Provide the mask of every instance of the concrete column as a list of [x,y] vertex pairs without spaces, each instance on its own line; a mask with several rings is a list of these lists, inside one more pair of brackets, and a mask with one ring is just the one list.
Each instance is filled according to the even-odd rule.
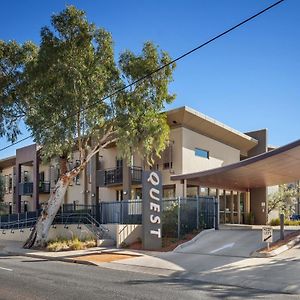
[[201,194],[201,186],[199,185],[197,189],[197,192],[199,198]]
[[248,214],[250,213],[250,208],[251,210],[250,205],[250,192],[245,192],[245,213]]
[[123,199],[126,200],[130,200],[131,198],[131,169],[128,165],[126,161],[123,161]]
[[220,190],[218,189],[216,189],[216,200],[218,204],[218,210],[217,214],[218,218],[218,226],[219,228],[220,218]]
[[16,163],[16,190],[15,199],[16,209],[16,213],[20,213],[21,211],[21,198],[19,186],[21,181],[21,164]]
[[238,211],[237,219],[237,223],[240,224],[241,224],[241,219],[240,204],[241,194],[238,190],[237,195],[237,213]]
[[175,196],[176,198],[181,197],[183,197],[183,183],[182,185],[181,181],[176,181],[175,186]]
[[35,151],[33,163],[33,177],[32,175],[33,187],[33,208],[32,210],[34,211],[38,209],[39,209],[39,160],[38,153],[39,152]]
[[187,196],[187,181],[185,178],[183,181],[183,198],[186,198]]
[[90,166],[88,165],[87,165],[82,172],[83,184],[83,201],[84,205],[88,205],[88,183],[87,172],[87,168]]
[[100,221],[99,194],[98,180],[97,176],[98,172],[97,171],[99,168],[99,153],[96,153],[91,159],[90,164],[91,162],[91,204],[95,207],[95,211],[94,215],[96,216],[96,220],[99,222]]
[[232,190],[230,193],[230,218],[232,225],[234,222],[234,195]]
[[251,193],[250,198],[251,211],[253,212],[254,216],[254,221],[256,225],[265,225],[267,222],[267,213],[266,209],[267,205],[267,190],[266,186],[261,188],[255,188],[250,190]]

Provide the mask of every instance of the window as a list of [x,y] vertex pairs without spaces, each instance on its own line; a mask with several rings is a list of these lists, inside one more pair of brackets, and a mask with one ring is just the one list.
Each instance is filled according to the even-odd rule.
[[9,174],[9,193],[12,193],[13,183],[13,181],[12,174]]
[[5,175],[5,193],[9,193],[9,179],[8,175]]
[[195,156],[197,156],[209,159],[209,151],[204,150],[199,148],[195,148]]
[[163,198],[175,198],[175,185],[166,185],[164,186],[163,187]]
[[171,162],[167,162],[163,164],[163,168],[164,170],[168,169],[172,169],[173,165],[173,163]]

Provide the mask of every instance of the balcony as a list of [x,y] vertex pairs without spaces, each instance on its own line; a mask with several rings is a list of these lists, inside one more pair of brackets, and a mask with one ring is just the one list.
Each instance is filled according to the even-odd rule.
[[[123,183],[123,168],[110,168],[112,169],[107,169],[98,171],[97,185],[101,187],[112,186],[122,185]],[[141,184],[142,180],[142,169],[143,168],[134,166],[129,168],[130,169],[131,183],[134,184]]]
[[33,182],[21,182],[23,183],[19,183],[19,195],[32,195],[33,193]]
[[40,181],[39,184],[39,193],[45,194],[50,193],[50,182]]

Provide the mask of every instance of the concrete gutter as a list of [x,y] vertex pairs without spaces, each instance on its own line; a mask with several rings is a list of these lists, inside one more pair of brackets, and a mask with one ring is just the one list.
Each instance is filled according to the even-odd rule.
[[131,255],[136,257],[143,256],[143,254],[129,251],[127,250],[123,250],[111,248],[93,248],[82,250],[69,251],[49,252],[44,252],[36,250],[31,250],[30,252],[24,251],[26,249],[15,247],[3,247],[3,252],[9,255],[30,257],[32,258],[49,260],[50,261],[60,261],[64,262],[81,264],[98,266],[98,264],[91,261],[77,260],[76,257],[81,257],[98,254],[116,254]]
[[298,244],[300,243],[300,235],[297,236],[286,244],[279,247],[269,252],[261,252],[260,253],[261,249],[255,251],[250,254],[250,257],[260,258],[264,258],[273,257],[278,255],[292,248]]

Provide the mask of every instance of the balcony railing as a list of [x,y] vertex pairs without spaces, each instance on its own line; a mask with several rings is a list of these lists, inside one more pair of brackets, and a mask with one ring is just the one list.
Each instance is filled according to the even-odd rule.
[[39,193],[50,193],[50,182],[41,182],[43,181],[39,182]]
[[142,169],[143,168],[134,166],[130,168],[131,174],[131,180],[133,184],[141,184],[142,182]]
[[33,193],[33,182],[22,182],[24,183],[19,183],[19,195],[32,195]]
[[[102,187],[107,186],[121,185],[123,182],[123,169],[121,168],[114,168],[110,169],[107,169],[98,171],[99,180],[98,181],[98,186]],[[130,167],[130,171],[131,181],[132,184],[140,184],[142,181],[142,168],[140,167],[132,166],[134,167]]]

